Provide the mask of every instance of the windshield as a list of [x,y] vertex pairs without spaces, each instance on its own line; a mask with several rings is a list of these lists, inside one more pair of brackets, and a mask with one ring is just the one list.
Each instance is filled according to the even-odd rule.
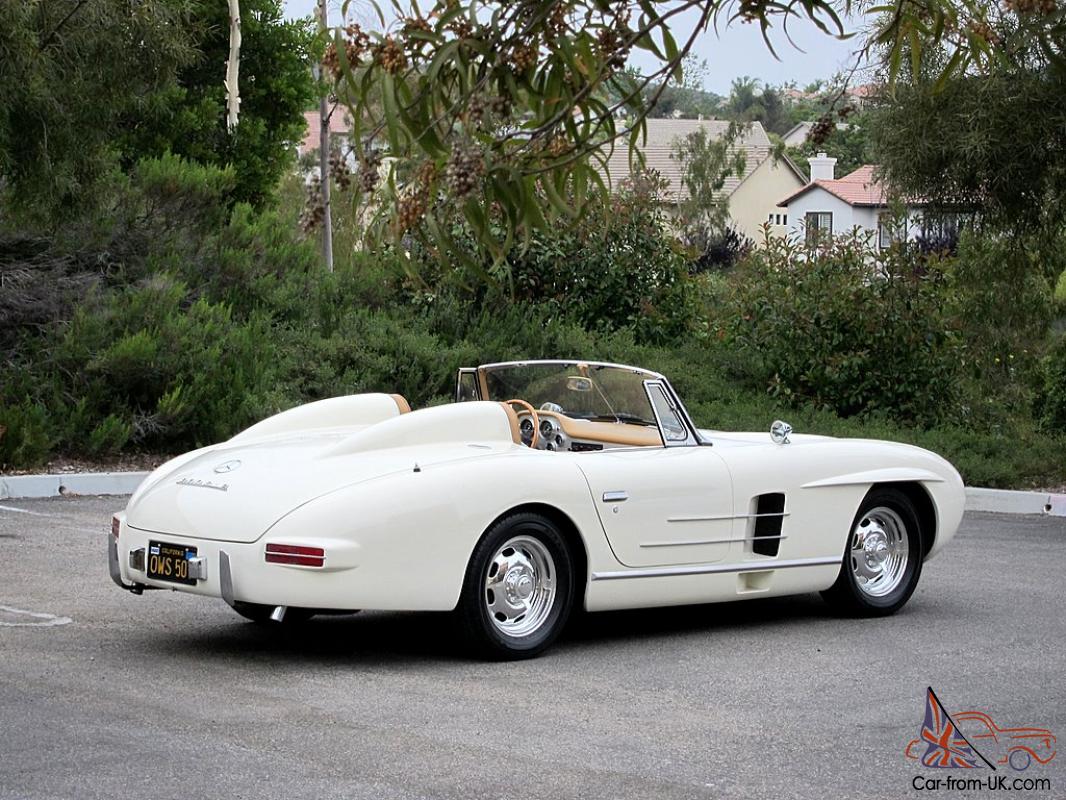
[[643,384],[644,380],[653,380],[659,376],[634,369],[608,365],[592,365],[579,362],[548,362],[481,367],[488,395],[485,399],[501,401],[517,398],[525,400],[538,409],[560,413],[574,418],[656,425],[655,416]]

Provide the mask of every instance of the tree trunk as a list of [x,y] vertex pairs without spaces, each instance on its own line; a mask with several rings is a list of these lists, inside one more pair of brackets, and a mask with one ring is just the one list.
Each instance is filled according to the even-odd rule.
[[[323,233],[323,256],[327,271],[332,273],[334,269],[333,260],[329,162],[330,158],[330,119],[331,113],[328,108],[328,98],[324,92],[320,100],[320,182],[323,213],[322,221]],[[324,33],[328,28],[327,0],[318,0],[320,29]],[[325,71],[320,72],[323,82],[326,78]]]
[[227,129],[232,132],[238,124],[240,99],[239,92],[239,66],[241,38],[239,0],[228,0],[230,19],[230,41],[229,58],[226,63],[226,73],[225,84],[227,92]]

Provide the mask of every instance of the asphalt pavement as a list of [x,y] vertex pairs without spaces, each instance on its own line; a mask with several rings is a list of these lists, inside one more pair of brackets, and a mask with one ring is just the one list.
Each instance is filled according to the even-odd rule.
[[[466,658],[445,615],[367,612],[351,617],[318,618],[293,631],[245,622],[221,602],[166,591],[134,596],[116,588],[107,577],[105,539],[117,497],[0,502],[0,798],[498,798],[739,798],[1066,797],[1066,753],[1019,774],[1001,766],[1009,789],[991,792],[915,789],[933,777],[966,778],[983,770],[929,770],[903,754],[922,726],[927,685],[933,687],[948,711],[985,710],[1001,727],[1040,726],[1066,738],[1066,519],[969,514],[952,545],[926,566],[917,592],[901,613],[883,620],[839,619],[815,595],[705,606],[585,615],[545,657],[518,663],[484,663]],[[1044,781],[1031,790],[1009,788],[1017,777]]]

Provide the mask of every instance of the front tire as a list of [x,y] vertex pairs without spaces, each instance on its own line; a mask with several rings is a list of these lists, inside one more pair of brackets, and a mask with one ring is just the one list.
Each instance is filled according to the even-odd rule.
[[574,592],[573,560],[565,540],[555,524],[540,515],[522,512],[506,517],[493,525],[477,544],[469,562],[457,612],[465,636],[479,653],[489,658],[510,660],[534,657],[551,645],[567,622],[573,602]]
[[921,530],[914,504],[907,495],[895,488],[873,488],[861,504],[847,539],[840,574],[832,587],[822,593],[827,602],[845,613],[856,616],[885,616],[895,613],[906,603],[916,587],[921,573],[923,552]]

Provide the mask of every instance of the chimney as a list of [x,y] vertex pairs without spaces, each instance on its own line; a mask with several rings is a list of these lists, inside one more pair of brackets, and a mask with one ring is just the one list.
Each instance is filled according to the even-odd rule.
[[828,157],[825,152],[819,152],[816,157],[809,158],[808,160],[810,167],[810,178],[811,182],[818,180],[835,180],[835,166],[837,159]]

